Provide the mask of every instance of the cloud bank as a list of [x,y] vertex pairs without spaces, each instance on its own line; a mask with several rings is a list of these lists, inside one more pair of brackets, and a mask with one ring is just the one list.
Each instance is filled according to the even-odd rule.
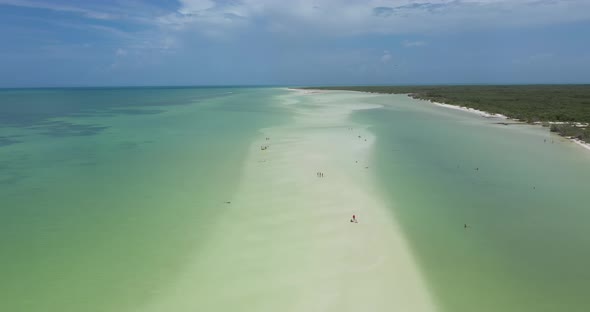
[[319,34],[343,36],[372,33],[391,34],[426,33],[452,31],[472,31],[476,29],[531,26],[590,19],[590,1],[580,0],[439,0],[422,1],[402,0],[372,0],[368,1],[346,0],[330,0],[318,1],[302,0],[286,1],[264,0],[221,1],[203,0],[181,0],[177,11],[160,17],[159,22],[163,25],[171,25],[180,28],[196,26],[193,30],[207,31],[212,27],[221,27],[225,32],[248,27],[259,27],[265,31],[295,33],[295,31]]
[[[353,83],[491,81],[499,81],[509,77],[517,81],[557,77],[562,81],[586,81],[590,74],[590,43],[586,38],[590,30],[590,0],[366,0],[187,0],[167,1],[145,0],[0,0],[0,35],[5,40],[0,47],[0,66],[5,74],[0,76],[0,85],[24,84],[28,81],[60,81],[54,77],[63,76],[63,81],[81,81],[125,84],[130,81],[142,84],[216,84],[314,82]],[[39,73],[32,78],[28,74],[33,70]],[[537,56],[551,54],[551,58]]]
[[122,20],[149,25],[170,31],[187,29],[206,34],[226,34],[233,31],[242,31],[252,28],[263,31],[292,33],[303,32],[318,34],[345,36],[371,33],[388,34],[426,33],[452,31],[469,31],[488,28],[533,26],[577,21],[590,20],[590,1],[584,0],[386,0],[359,1],[355,0],[297,0],[287,1],[265,0],[181,0],[174,6],[158,6],[131,0],[91,2],[81,2],[29,0],[0,0],[0,5],[41,9],[79,15],[85,18],[100,20]]

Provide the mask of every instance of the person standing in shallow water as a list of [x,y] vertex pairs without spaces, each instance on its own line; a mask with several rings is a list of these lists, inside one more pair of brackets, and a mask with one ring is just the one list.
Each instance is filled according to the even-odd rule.
[[352,218],[350,221],[350,222],[357,223],[358,223],[358,220],[357,220],[355,215],[353,213]]

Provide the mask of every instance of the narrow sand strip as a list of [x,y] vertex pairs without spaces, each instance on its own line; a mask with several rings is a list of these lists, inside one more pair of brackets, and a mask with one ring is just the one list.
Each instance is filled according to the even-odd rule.
[[[294,121],[288,125],[262,130],[262,136],[250,149],[239,191],[230,199],[232,203],[220,205],[226,211],[205,245],[195,256],[194,263],[178,283],[157,299],[145,311],[339,311],[435,311],[434,306],[400,229],[374,187],[370,159],[375,137],[362,126],[351,122],[348,118],[352,110],[373,108],[368,104],[357,104],[366,94],[340,93],[305,94],[293,93],[282,97],[280,105],[287,105],[293,113]],[[354,213],[358,216],[359,223],[348,222]],[[323,178],[317,176],[317,172],[324,172]]]
[[492,118],[507,119],[509,118],[504,115],[500,114],[494,114],[479,110],[472,108],[461,106],[442,103],[431,101],[427,101],[435,105],[451,109],[459,110],[467,112],[474,113],[481,115],[483,117],[488,118]]
[[590,150],[590,143],[587,143],[578,139],[569,139],[573,142],[578,145],[587,150]]

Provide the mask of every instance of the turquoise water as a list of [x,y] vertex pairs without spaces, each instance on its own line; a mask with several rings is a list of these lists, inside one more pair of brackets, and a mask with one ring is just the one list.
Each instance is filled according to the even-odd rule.
[[0,91],[1,135],[4,143],[0,148],[0,274],[0,311],[120,311],[140,307],[173,282],[194,250],[204,240],[217,215],[222,213],[240,175],[243,157],[258,129],[280,122],[284,116],[270,103],[277,90],[236,88],[180,89],[114,89],[10,90]]
[[[0,91],[0,306],[0,311],[138,311],[172,288],[224,214],[235,191],[249,147],[262,128],[280,125],[291,118],[275,97],[287,91],[267,88],[126,88],[117,89],[49,89]],[[386,105],[379,109],[360,111],[352,116],[358,123],[370,125],[377,138],[373,169],[377,172],[379,185],[406,236],[430,290],[442,311],[587,311],[589,306],[590,211],[587,207],[590,176],[590,152],[551,134],[546,129],[524,125],[498,125],[496,121],[399,96],[368,96],[364,102]]]
[[375,160],[383,191],[388,194],[391,205],[408,238],[435,297],[444,311],[587,311],[590,306],[590,269],[590,237],[588,195],[590,188],[590,152],[559,137],[550,135],[548,129],[524,125],[499,125],[498,121],[417,101],[402,95],[392,96],[388,95],[371,98],[366,102],[384,104],[384,108],[360,112],[354,118],[370,124],[378,139]]

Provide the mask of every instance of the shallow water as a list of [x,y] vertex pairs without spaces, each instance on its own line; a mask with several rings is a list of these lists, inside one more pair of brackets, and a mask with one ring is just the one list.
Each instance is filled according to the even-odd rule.
[[519,124],[506,126],[498,124],[501,120],[483,118],[475,114],[446,109],[401,95],[385,95],[367,98],[367,102],[385,104],[384,108],[356,113],[355,119],[374,125],[369,129],[377,135],[375,164],[378,168],[380,184],[402,226],[436,298],[443,311],[587,311],[590,304],[588,293],[590,286],[590,236],[588,198],[590,187],[590,152],[550,133],[547,128]]
[[[279,125],[263,129],[248,151],[239,184],[224,215],[217,220],[204,245],[196,250],[192,264],[186,267],[176,285],[146,307],[145,312],[174,311],[294,311],[389,311],[393,308],[406,311],[435,311],[431,299],[404,239],[372,182],[372,172],[364,168],[372,152],[374,136],[348,118],[352,110],[373,107],[357,103],[356,97],[347,94],[303,96],[292,92],[277,99],[276,105],[283,105],[292,119]],[[357,223],[348,221],[354,213],[362,220]],[[318,171],[326,174],[318,178]]]
[[244,154],[258,129],[282,121],[278,110],[270,106],[275,90],[249,89],[142,89],[0,90],[1,136],[11,136],[15,142],[0,147],[0,277],[0,311],[122,311],[143,305],[174,281],[192,253],[206,238],[214,219],[222,213],[239,177]]
[[[401,95],[356,95],[349,101],[345,91],[320,96],[334,101],[330,105],[380,104],[385,107],[355,112],[351,122],[365,126],[375,135],[373,160],[366,167],[338,169],[355,165],[346,145],[332,150],[319,134],[341,128],[346,134],[348,122],[324,123],[322,114],[340,111],[315,107],[313,101],[286,99],[287,91],[276,89],[218,88],[126,88],[115,89],[0,90],[0,311],[164,311],[175,305],[180,310],[198,306],[191,298],[227,303],[229,288],[239,304],[228,310],[253,306],[274,310],[284,304],[286,310],[308,310],[331,301],[335,304],[362,304],[352,299],[375,297],[373,310],[393,308],[378,304],[384,289],[373,292],[369,286],[387,285],[388,291],[409,281],[375,281],[396,270],[372,271],[370,279],[358,273],[358,284],[340,275],[347,261],[328,262],[341,256],[362,266],[370,262],[361,255],[379,254],[374,247],[386,241],[375,241],[380,231],[373,229],[369,244],[363,245],[363,235],[341,236],[339,203],[346,197],[324,198],[320,186],[315,186],[311,203],[320,202],[331,208],[326,211],[310,209],[305,226],[297,226],[305,209],[286,211],[279,208],[309,199],[309,192],[288,195],[290,184],[308,188],[307,174],[294,170],[300,179],[290,181],[285,166],[299,162],[287,149],[279,150],[283,160],[260,181],[284,183],[275,197],[263,187],[242,182],[245,162],[263,134],[284,135],[284,145],[309,136],[321,141],[310,161],[323,160],[330,171],[338,171],[342,181],[359,186],[349,196],[362,191],[372,192],[369,173],[374,174],[379,188],[374,197],[387,204],[403,232],[433,298],[442,311],[586,311],[588,306],[590,248],[588,196],[590,176],[590,152],[548,133],[547,129],[523,125],[498,125],[496,120],[420,102]],[[269,204],[252,206],[255,215],[227,202],[235,199]],[[314,125],[292,132],[288,125],[320,116]],[[255,260],[251,265],[234,266],[233,257]],[[260,249],[242,248],[239,238],[259,244]],[[275,250],[273,239],[291,241],[298,249],[286,244]],[[287,105],[300,105],[300,115],[294,117]],[[265,285],[264,281],[283,281],[283,288]],[[337,286],[346,279],[346,294],[339,293]],[[327,190],[344,193],[335,182]],[[331,277],[316,279],[320,268]],[[363,253],[347,245],[352,239]],[[240,252],[224,257],[235,247],[241,247]],[[307,250],[303,258],[293,250]],[[252,231],[248,225],[256,224],[259,231]],[[265,301],[267,289],[273,299]],[[296,152],[308,158],[306,150]]]

